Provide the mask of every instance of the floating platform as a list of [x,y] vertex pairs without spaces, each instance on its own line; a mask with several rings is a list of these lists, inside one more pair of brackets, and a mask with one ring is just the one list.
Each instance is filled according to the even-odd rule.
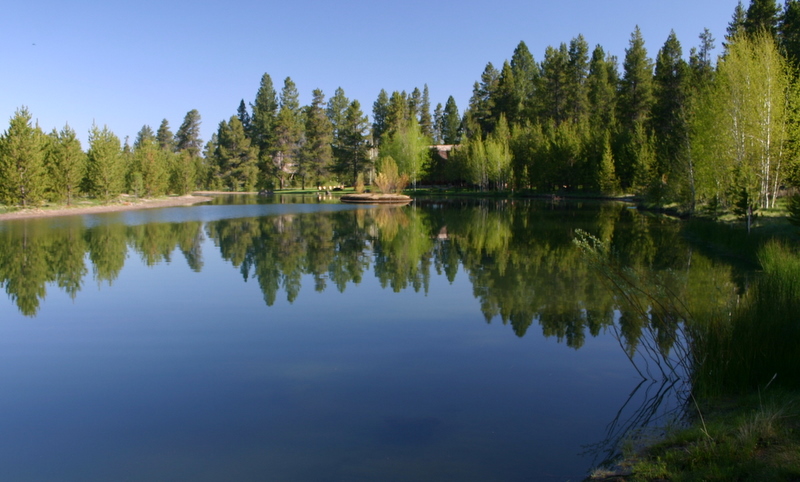
[[348,203],[375,204],[409,204],[413,199],[409,196],[401,194],[385,194],[363,193],[361,194],[347,194],[340,197],[341,202]]

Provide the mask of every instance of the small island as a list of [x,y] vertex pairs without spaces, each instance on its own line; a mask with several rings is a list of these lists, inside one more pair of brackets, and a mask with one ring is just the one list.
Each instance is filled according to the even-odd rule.
[[356,193],[354,194],[348,194],[341,196],[340,200],[345,203],[379,204],[408,204],[413,200],[410,196],[402,194],[361,193]]

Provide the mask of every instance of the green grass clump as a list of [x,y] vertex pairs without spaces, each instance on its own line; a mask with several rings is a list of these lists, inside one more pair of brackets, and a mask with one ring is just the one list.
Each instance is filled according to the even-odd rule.
[[746,393],[771,383],[794,389],[800,389],[800,304],[800,256],[792,247],[777,241],[769,241],[758,252],[759,263],[763,271],[749,290],[742,297],[737,308],[731,313],[730,320],[697,320],[694,349],[697,370],[694,382],[695,392],[701,395],[710,395],[730,393]]
[[692,428],[678,432],[657,445],[653,446],[630,463],[630,480],[717,481],[744,480],[759,480],[782,481],[800,480],[800,413],[798,409],[798,392],[769,390],[769,395],[755,395],[743,397],[708,399],[697,412],[703,414],[702,418],[698,416]]

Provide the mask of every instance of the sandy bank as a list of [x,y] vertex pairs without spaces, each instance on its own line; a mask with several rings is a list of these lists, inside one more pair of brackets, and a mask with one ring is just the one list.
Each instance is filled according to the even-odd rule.
[[105,205],[85,206],[78,204],[71,206],[21,209],[17,211],[0,214],[0,221],[6,220],[63,216],[115,212],[141,209],[183,206],[209,201],[211,197],[194,195],[185,196],[151,199],[123,198],[117,202]]

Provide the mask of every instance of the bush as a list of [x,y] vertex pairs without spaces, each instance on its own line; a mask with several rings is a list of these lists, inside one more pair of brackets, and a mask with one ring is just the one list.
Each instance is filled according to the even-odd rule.
[[390,156],[388,156],[381,161],[381,170],[376,177],[374,183],[379,191],[385,194],[401,193],[410,181],[407,175],[400,175],[395,160]]

